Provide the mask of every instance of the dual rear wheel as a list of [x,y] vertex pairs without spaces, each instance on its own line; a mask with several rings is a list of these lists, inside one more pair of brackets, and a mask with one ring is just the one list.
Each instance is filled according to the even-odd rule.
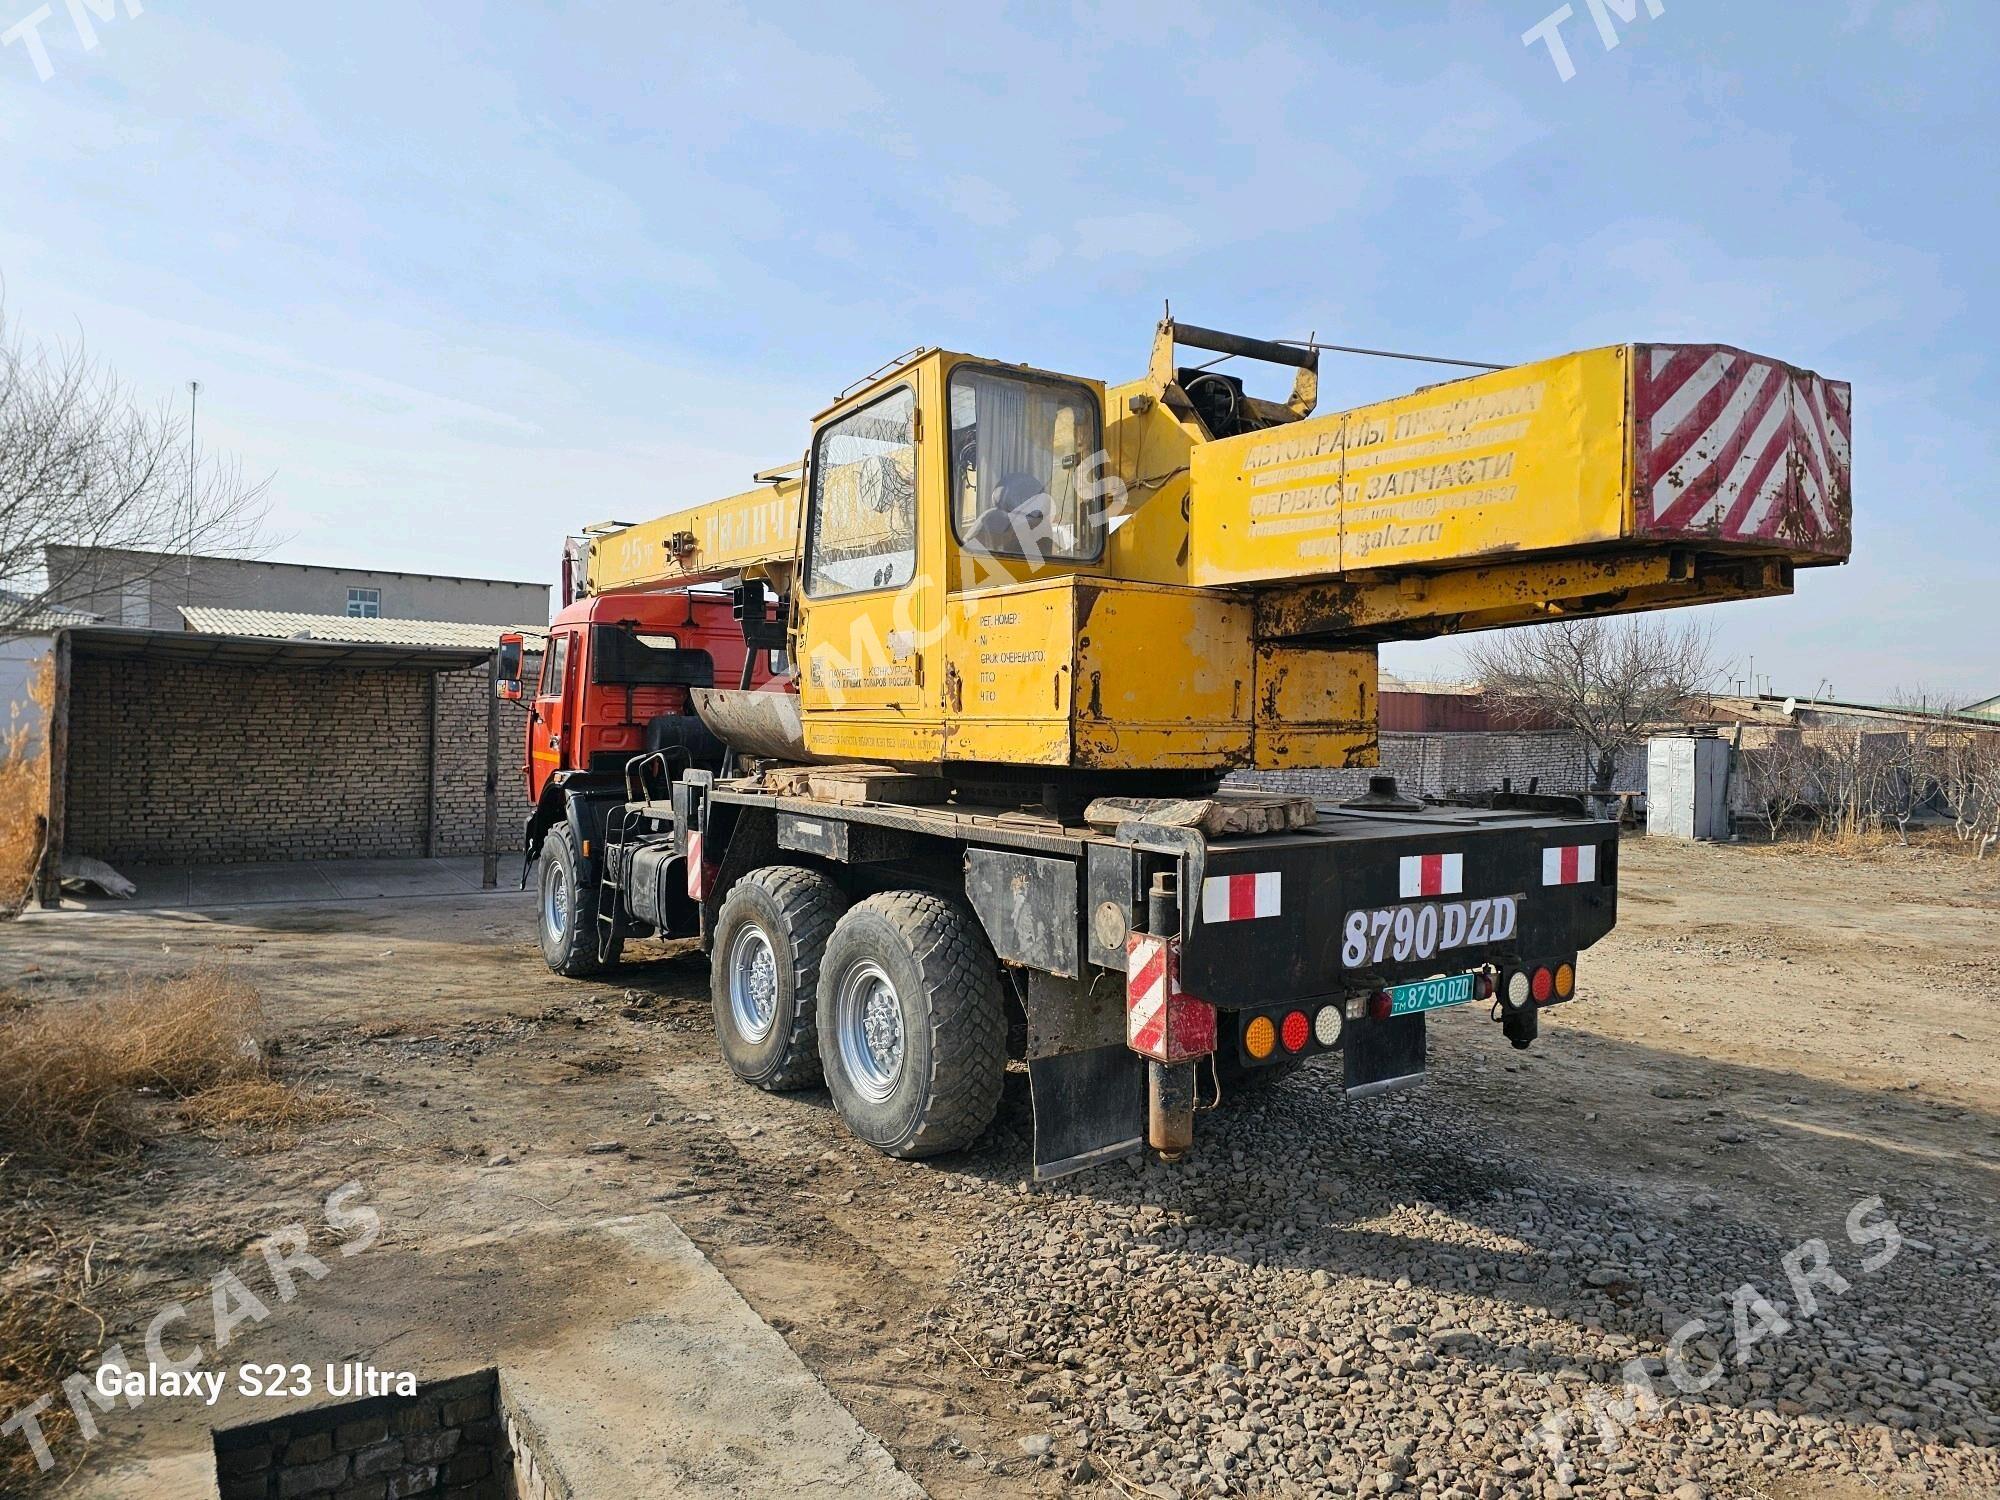
[[750,873],[731,888],[720,909],[712,949],[712,1000],[722,1052],[737,1076],[772,1091],[804,1087],[823,1079],[844,1122],[862,1139],[893,1156],[922,1157],[965,1147],[983,1133],[997,1109],[1005,1072],[1006,1024],[997,960],[971,913],[943,896],[917,891],[883,892],[850,905],[827,877],[802,867],[774,866]]

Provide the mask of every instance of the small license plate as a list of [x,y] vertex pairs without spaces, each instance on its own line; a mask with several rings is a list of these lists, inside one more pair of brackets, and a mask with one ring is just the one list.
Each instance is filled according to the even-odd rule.
[[1407,1015],[1467,1003],[1473,998],[1473,974],[1462,974],[1395,985],[1390,988],[1392,1016]]

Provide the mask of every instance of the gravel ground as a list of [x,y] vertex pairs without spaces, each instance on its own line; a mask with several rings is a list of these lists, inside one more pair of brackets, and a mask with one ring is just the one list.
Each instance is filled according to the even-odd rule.
[[[1974,1206],[1936,1201],[1908,1180],[1856,1227],[1894,1222],[1902,1243],[1849,1236],[1846,1204],[1829,1196],[1820,1221],[1769,1227],[1732,1217],[1713,1194],[1641,1195],[1497,1157],[1446,1087],[1354,1105],[1316,1098],[1333,1080],[1311,1070],[1230,1108],[1229,1152],[1210,1150],[1175,1168],[1133,1167],[1018,1191],[1012,1212],[994,1218],[964,1254],[938,1330],[947,1345],[1013,1383],[1045,1428],[1021,1446],[1077,1483],[1098,1474],[1125,1492],[1163,1495],[1680,1496],[1766,1492],[1789,1477],[1833,1476],[1945,1493],[2000,1493],[1999,1258]],[[1816,1234],[1846,1291],[1816,1286],[1817,1314],[1801,1317],[1782,1257]],[[1686,1340],[1680,1368],[1714,1384],[1685,1394],[1665,1372],[1671,1335],[1698,1316],[1708,1331]],[[1618,1417],[1631,1360],[1642,1360],[1658,1404]],[[1794,1326],[1762,1337],[1758,1292]],[[1605,1447],[1593,1406],[1606,1409],[1617,1440]],[[1745,1331],[1739,1343],[1733,1300],[1745,1282]],[[1289,1176],[1256,1167],[1276,1157],[1298,1164]]]
[[[2000,1241],[2000,865],[1919,849],[1860,857],[1633,840],[1621,850],[1621,925],[1582,965],[1579,1000],[1552,1013],[1533,1052],[1515,1053],[1469,1008],[1436,1020],[1428,1085],[1396,1099],[1350,1102],[1313,1070],[1199,1121],[1195,1153],[1176,1168],[1115,1166],[1044,1188],[1025,1187],[1032,1118],[1016,1072],[994,1128],[975,1149],[920,1164],[889,1160],[854,1140],[820,1091],[771,1096],[737,1084],[715,1053],[705,961],[645,949],[599,984],[557,980],[540,964],[526,895],[95,917],[0,925],[0,989],[51,1002],[114,991],[127,977],[222,962],[264,990],[291,1069],[354,1100],[355,1112],[284,1143],[200,1139],[166,1113],[144,1170],[68,1194],[64,1232],[92,1250],[102,1310],[131,1349],[169,1291],[206,1306],[206,1277],[350,1178],[366,1181],[391,1241],[244,1335],[243,1359],[316,1360],[372,1348],[421,1371],[531,1359],[646,1289],[569,1228],[663,1206],[828,1386],[938,1500],[1048,1500],[1279,1494],[1642,1495],[1872,1500],[1999,1495],[1995,1241]],[[1733,1363],[1732,1293],[1748,1282],[1798,1317],[1782,1257],[1816,1234],[1850,1288]],[[98,1494],[94,1480],[206,1449],[205,1412],[153,1406],[121,1415],[65,1496]],[[1707,1312],[1725,1378],[1691,1395],[1658,1373],[1674,1329]],[[1600,1452],[1591,1396],[1615,1418],[1625,1364],[1637,1358],[1663,1401]],[[1851,1206],[1878,1194],[1906,1241],[1873,1273],[1843,1227]],[[1567,1412],[1561,1460],[1533,1439]]]

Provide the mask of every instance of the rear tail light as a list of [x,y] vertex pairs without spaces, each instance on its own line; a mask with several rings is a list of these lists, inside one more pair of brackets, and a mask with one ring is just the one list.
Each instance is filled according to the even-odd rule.
[[1250,1056],[1261,1061],[1271,1055],[1276,1041],[1275,1029],[1269,1017],[1257,1016],[1251,1020],[1244,1032],[1244,1047]]
[[1380,1022],[1391,1018],[1393,1007],[1393,998],[1387,990],[1377,992],[1370,997],[1368,1007],[1371,1019]]
[[1533,973],[1531,989],[1534,1000],[1538,1003],[1545,1003],[1550,999],[1554,989],[1554,974],[1546,967],[1538,967]]
[[1572,964],[1564,963],[1557,968],[1554,979],[1555,992],[1558,998],[1566,1000],[1573,995],[1575,984],[1575,972]]
[[1515,971],[1508,976],[1506,983],[1506,999],[1508,1004],[1517,1009],[1527,1004],[1530,999],[1530,976],[1524,971]]
[[1310,1039],[1311,1027],[1306,1015],[1300,1011],[1292,1011],[1286,1015],[1282,1024],[1281,1039],[1286,1051],[1294,1053],[1302,1051]]
[[1495,979],[1493,974],[1485,970],[1475,972],[1473,980],[1473,991],[1475,999],[1484,1000],[1491,999],[1495,992]]
[[1314,1021],[1314,1036],[1321,1046],[1331,1048],[1339,1042],[1342,1024],[1341,1010],[1338,1005],[1326,1005],[1319,1010]]

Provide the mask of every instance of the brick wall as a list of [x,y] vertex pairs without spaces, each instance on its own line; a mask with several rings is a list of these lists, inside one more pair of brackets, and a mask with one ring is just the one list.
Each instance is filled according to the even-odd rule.
[[[253,860],[470,854],[483,847],[486,669],[432,676],[426,673],[364,668],[301,671],[155,659],[115,661],[78,657],[72,676],[65,849],[118,864],[221,863]],[[519,714],[501,704],[500,847],[513,848],[528,810],[518,769],[522,728]]]
[[422,1384],[411,1397],[379,1396],[298,1411],[278,1418],[217,1430],[212,1439],[219,1500],[303,1500],[313,1496],[336,1500],[384,1500],[385,1495],[420,1500],[507,1500],[518,1493],[499,1409],[496,1371],[487,1370],[452,1379]]
[[[1539,778],[1539,791],[1571,795],[1587,789],[1589,777],[1582,745],[1567,735],[1548,732],[1495,731],[1491,732],[1381,733],[1379,766],[1374,770],[1326,769],[1249,773],[1230,778],[1234,784],[1344,799],[1365,793],[1370,775],[1393,774],[1401,792],[1440,798],[1451,793],[1475,794],[1499,787],[1510,778],[1515,791],[1527,791],[1530,781]],[[1615,790],[1645,790],[1645,754],[1643,746],[1621,756],[1613,785]]]
[[[436,727],[433,781],[433,852],[439,856],[477,854],[483,851],[488,675],[483,665],[468,673],[439,674],[433,709]],[[498,846],[503,852],[518,850],[525,822],[532,809],[527,797],[523,772],[527,716],[520,706],[498,703]],[[540,658],[529,655],[524,664],[524,681],[532,683]]]

